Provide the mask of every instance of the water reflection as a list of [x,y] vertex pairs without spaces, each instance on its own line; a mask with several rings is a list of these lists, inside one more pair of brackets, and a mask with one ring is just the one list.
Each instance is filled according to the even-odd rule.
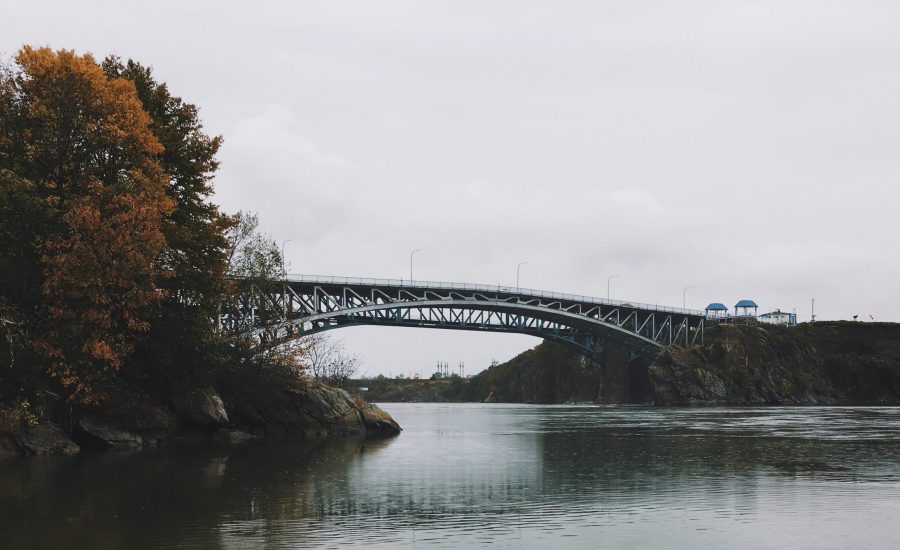
[[198,447],[126,454],[106,453],[67,459],[44,458],[0,463],[0,516],[7,525],[4,541],[14,547],[164,548],[329,547],[466,546],[489,543],[496,547],[668,547],[725,546],[733,548],[834,547],[892,547],[897,541],[891,526],[900,509],[900,410],[887,408],[719,409],[680,409],[474,405],[406,404],[385,406],[406,429],[399,438],[374,441],[348,439],[316,442],[275,441],[212,449]]
[[337,503],[349,482],[346,472],[357,461],[390,445],[390,440],[371,441],[350,438],[327,441],[301,442],[285,440],[218,448],[187,447],[156,451],[87,453],[72,459],[44,457],[3,462],[0,477],[0,517],[13,529],[5,529],[4,541],[13,547],[34,548],[82,547],[87,548],[226,546],[229,527],[242,522],[261,522],[263,532],[276,536],[288,518],[318,517],[340,507]]

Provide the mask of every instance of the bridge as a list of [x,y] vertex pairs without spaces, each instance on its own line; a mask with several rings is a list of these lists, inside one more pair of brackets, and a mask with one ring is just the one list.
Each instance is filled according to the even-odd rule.
[[611,340],[622,344],[634,353],[656,352],[667,347],[692,345],[703,341],[705,315],[703,311],[496,285],[317,276],[289,275],[281,283],[244,290],[236,307],[222,315],[221,323],[226,330],[247,332],[259,338],[262,342],[276,344],[291,338],[349,326],[371,325],[417,327],[526,334],[555,341],[575,348],[589,357],[599,358],[598,347]]

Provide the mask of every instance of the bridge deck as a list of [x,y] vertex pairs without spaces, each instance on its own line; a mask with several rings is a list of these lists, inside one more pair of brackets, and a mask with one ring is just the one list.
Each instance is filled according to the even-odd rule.
[[705,317],[705,311],[629,301],[614,300],[574,294],[553,292],[510,286],[413,280],[346,277],[288,274],[287,282],[307,283],[311,284],[386,288],[472,292],[487,292],[512,297],[553,299],[576,303],[603,305],[663,313],[673,313],[686,316]]

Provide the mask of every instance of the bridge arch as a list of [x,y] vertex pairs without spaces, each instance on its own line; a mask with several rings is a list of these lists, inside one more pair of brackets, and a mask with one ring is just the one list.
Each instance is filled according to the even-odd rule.
[[583,353],[594,354],[594,341],[601,336],[614,337],[625,341],[634,340],[631,346],[646,349],[663,349],[663,345],[641,334],[632,332],[614,324],[564,311],[545,308],[531,304],[503,301],[481,301],[476,303],[463,299],[428,300],[375,304],[332,312],[325,312],[298,318],[297,322],[310,326],[302,331],[309,334],[354,325],[408,326],[460,330],[506,332],[524,334],[551,339],[578,348]]
[[689,345],[702,341],[704,314],[699,311],[631,303],[573,295],[497,286],[445,283],[407,282],[390,280],[303,276],[288,278],[283,285],[277,285],[265,292],[247,292],[241,307],[229,313],[225,324],[241,326],[268,342],[276,342],[301,334],[308,334],[350,326],[367,325],[398,326],[519,333],[550,339],[574,347],[588,356],[596,356],[596,343],[612,337],[636,352],[656,352],[668,346]]

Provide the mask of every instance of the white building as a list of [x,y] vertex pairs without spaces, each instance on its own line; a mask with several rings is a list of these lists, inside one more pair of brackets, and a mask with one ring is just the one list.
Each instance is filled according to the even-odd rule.
[[763,314],[759,316],[758,320],[762,323],[787,326],[797,325],[796,314],[794,313],[786,313],[776,309],[775,311]]

